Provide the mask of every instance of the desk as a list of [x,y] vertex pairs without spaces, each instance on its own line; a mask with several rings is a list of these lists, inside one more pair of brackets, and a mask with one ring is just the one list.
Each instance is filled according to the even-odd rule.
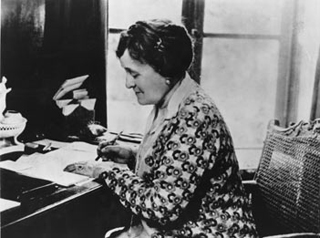
[[[1,237],[4,238],[30,237],[34,238],[69,237],[103,237],[106,231],[114,227],[126,224],[130,218],[130,212],[126,211],[116,198],[107,187],[94,181],[89,181],[82,184],[67,188],[59,186],[48,181],[32,178],[7,170],[1,169],[1,197],[11,199],[15,199],[21,202],[20,206],[1,213]],[[51,184],[48,188],[31,195],[25,194],[23,197],[21,194],[32,186],[41,186]]]

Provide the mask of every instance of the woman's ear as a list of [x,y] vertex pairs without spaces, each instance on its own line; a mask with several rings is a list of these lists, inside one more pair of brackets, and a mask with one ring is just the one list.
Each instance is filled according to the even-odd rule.
[[166,77],[165,80],[166,85],[170,87],[170,88],[174,86],[175,84],[176,86],[176,82],[177,83],[181,80],[178,78],[170,77]]

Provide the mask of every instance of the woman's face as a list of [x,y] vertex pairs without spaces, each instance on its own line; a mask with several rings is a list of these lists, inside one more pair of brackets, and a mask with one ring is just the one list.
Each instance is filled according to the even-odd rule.
[[169,90],[169,86],[166,83],[166,79],[154,70],[151,66],[147,64],[143,64],[136,60],[132,59],[127,49],[123,55],[120,59],[121,66],[125,69],[126,73],[126,86],[128,89],[132,88],[136,95],[139,104],[144,105],[157,104],[164,96]]

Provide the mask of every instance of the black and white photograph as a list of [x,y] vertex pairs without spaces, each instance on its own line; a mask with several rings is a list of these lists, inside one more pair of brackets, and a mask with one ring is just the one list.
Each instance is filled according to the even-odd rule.
[[320,238],[320,0],[1,0],[0,63],[0,238],[228,238]]

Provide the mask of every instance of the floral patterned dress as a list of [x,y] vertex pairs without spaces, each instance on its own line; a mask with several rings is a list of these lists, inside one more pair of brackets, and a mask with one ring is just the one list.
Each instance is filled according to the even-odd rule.
[[131,225],[133,230],[140,230],[135,233],[135,237],[257,237],[255,226],[251,211],[250,205],[242,186],[238,165],[230,133],[220,113],[211,98],[207,96],[197,83],[188,76],[168,94],[161,108],[154,108],[149,118],[146,133],[138,151],[135,171],[121,168],[115,168],[102,174],[107,186],[118,195],[122,204],[130,209],[134,215],[134,221]]

